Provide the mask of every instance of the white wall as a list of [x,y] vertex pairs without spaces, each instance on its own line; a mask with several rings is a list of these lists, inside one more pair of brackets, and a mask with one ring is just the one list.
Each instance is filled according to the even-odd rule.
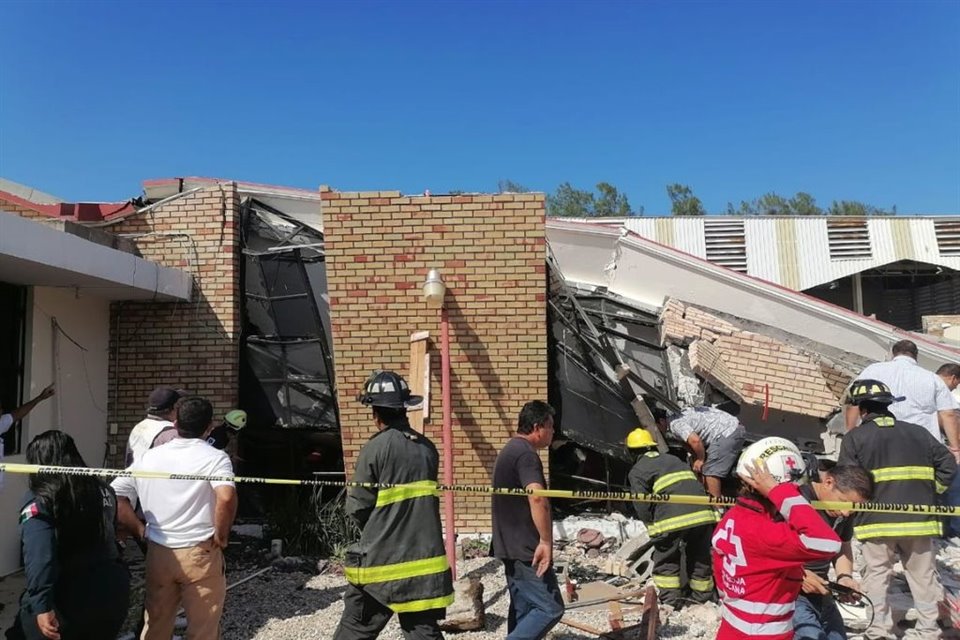
[[[34,409],[24,423],[24,447],[34,435],[51,428],[61,428],[74,438],[88,466],[99,467],[103,463],[107,437],[108,360],[109,346],[109,301],[82,295],[78,298],[72,289],[34,287],[31,293],[31,303],[28,320],[26,385],[24,391],[25,400],[35,397],[48,383],[58,382],[57,394]],[[26,476],[7,473],[0,499],[0,576],[19,568],[19,533],[16,525],[18,512],[26,486]],[[82,350],[62,333],[53,339],[52,318],[56,318],[60,328],[87,351]],[[6,457],[6,462],[26,462],[25,455],[21,454]],[[59,367],[54,364],[54,350],[58,353]]]

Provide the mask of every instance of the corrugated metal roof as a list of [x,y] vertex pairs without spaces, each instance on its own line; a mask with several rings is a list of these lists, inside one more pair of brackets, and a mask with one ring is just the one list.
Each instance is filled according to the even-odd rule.
[[707,216],[703,217],[648,217],[575,219],[579,222],[622,226],[643,237],[792,289],[803,290],[876,267],[906,259],[960,270],[960,216],[930,217],[897,216],[864,218],[816,216],[805,217],[785,216]]

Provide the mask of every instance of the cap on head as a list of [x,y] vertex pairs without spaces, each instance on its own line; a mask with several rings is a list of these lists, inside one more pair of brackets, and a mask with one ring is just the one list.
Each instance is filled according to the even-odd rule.
[[238,431],[244,427],[245,427],[247,420],[247,414],[245,411],[237,409],[238,410],[232,410],[226,414],[224,419],[228,427]]
[[373,372],[366,382],[362,393],[358,395],[358,401],[367,406],[399,409],[413,407],[422,403],[424,397],[412,395],[407,382],[399,375],[391,371],[378,371]]
[[793,482],[800,482],[806,478],[806,464],[803,456],[796,444],[784,438],[776,437],[768,437],[760,440],[745,449],[738,460],[736,472],[740,477],[749,476],[749,468],[761,461],[765,463],[768,470],[778,483]]
[[151,392],[148,401],[148,411],[153,412],[166,412],[172,410],[176,404],[186,394],[168,387],[158,387]]
[[847,400],[848,404],[858,406],[865,402],[870,402],[889,405],[893,403],[902,401],[905,398],[894,396],[889,386],[880,381],[871,379],[864,379],[860,380],[855,380],[850,386]]
[[650,432],[646,428],[640,427],[628,433],[625,444],[630,449],[643,449],[656,447],[657,444]]

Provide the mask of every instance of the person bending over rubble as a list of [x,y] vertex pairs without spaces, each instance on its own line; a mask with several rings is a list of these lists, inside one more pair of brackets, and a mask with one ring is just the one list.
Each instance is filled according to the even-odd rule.
[[[828,586],[829,561],[815,561],[807,564],[800,596],[797,601],[794,617],[795,640],[846,640],[844,621]],[[874,484],[871,474],[861,467],[850,465],[839,465],[813,471],[811,483],[800,487],[800,494],[809,501],[846,502],[857,503],[872,500]],[[860,585],[852,576],[853,566],[851,542],[853,527],[850,511],[835,511],[818,511],[823,520],[838,534],[842,542],[841,551],[834,560],[837,584],[860,593]]]
[[[661,602],[680,609],[686,601],[701,603],[715,600],[714,581],[712,575],[710,539],[718,517],[711,507],[662,502],[652,503],[633,502],[638,516],[647,526],[648,535],[654,541],[653,568],[653,580],[658,590]],[[628,476],[632,492],[671,495],[705,495],[695,475],[684,462],[672,455],[659,453],[653,436],[645,428],[637,428],[627,436],[626,445],[636,461]],[[681,564],[685,554],[686,574],[689,578],[686,590],[681,583]]]
[[768,437],[750,446],[740,457],[736,471],[744,483],[737,503],[723,516],[712,537],[714,573],[721,599],[721,622],[717,640],[735,640],[760,636],[767,640],[791,640],[794,636],[793,615],[804,578],[804,563],[828,561],[841,551],[841,539],[801,494],[795,483],[804,478],[805,468],[804,459],[796,445],[784,438]]
[[694,459],[692,463],[693,470],[704,477],[706,489],[711,496],[721,498],[722,481],[729,476],[743,448],[745,437],[745,430],[737,418],[726,412],[712,407],[704,406],[684,409],[680,414],[668,415],[666,411],[657,408],[652,411],[661,432],[669,433],[684,442],[693,454]]

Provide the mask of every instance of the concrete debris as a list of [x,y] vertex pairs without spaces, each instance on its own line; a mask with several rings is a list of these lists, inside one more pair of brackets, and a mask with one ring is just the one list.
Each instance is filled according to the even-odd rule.
[[440,622],[441,630],[460,632],[482,630],[485,626],[484,586],[479,577],[467,577],[457,580],[454,584],[454,603],[446,609],[447,618]]
[[558,542],[575,542],[579,533],[582,529],[595,529],[603,535],[604,539],[615,538],[616,542],[620,543],[624,540],[647,536],[645,525],[639,520],[628,518],[617,512],[605,517],[571,516],[553,523],[553,532],[554,540]]
[[685,406],[699,406],[704,403],[705,397],[701,384],[690,365],[686,351],[675,345],[668,345],[666,351],[669,372],[677,394],[678,401]]

